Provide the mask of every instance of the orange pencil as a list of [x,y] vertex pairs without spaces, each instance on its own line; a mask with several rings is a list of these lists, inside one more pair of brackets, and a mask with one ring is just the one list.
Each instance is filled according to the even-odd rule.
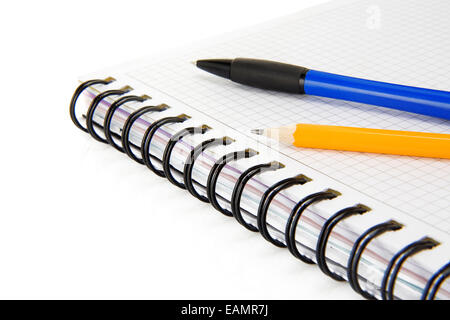
[[290,143],[297,147],[325,149],[348,151],[376,153],[409,156],[440,158],[450,159],[450,134],[444,134],[404,131],[349,127],[306,124],[296,124],[298,125],[277,128],[263,129],[258,129],[252,130],[252,133],[263,135],[276,139],[285,143]]

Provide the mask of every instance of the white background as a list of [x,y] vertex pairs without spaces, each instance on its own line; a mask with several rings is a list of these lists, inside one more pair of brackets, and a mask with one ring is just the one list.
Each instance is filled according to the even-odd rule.
[[338,283],[323,275],[316,266],[307,266],[293,258],[287,251],[274,247],[257,234],[250,233],[235,222],[140,166],[110,147],[100,144],[76,128],[69,119],[68,105],[79,76],[103,68],[277,17],[327,1],[323,0],[293,1],[166,1],[11,1],[1,6],[0,17],[1,156],[0,269],[0,298],[76,298],[112,298],[161,299],[165,298],[282,299],[334,299],[359,298],[347,284]]

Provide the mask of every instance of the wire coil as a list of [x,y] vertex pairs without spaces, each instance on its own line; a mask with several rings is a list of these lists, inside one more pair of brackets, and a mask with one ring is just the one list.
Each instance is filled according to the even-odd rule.
[[426,285],[423,291],[421,299],[424,300],[434,300],[436,296],[437,292],[442,284],[450,277],[450,262],[449,262],[438,270],[429,280]]
[[[248,148],[244,150],[225,154],[214,161],[207,177],[206,187],[192,178],[195,161],[209,148],[229,145],[235,141],[227,136],[205,140],[191,149],[184,163],[183,170],[179,170],[171,165],[171,156],[176,144],[191,135],[203,134],[212,128],[206,125],[182,128],[170,137],[164,147],[161,159],[150,152],[152,141],[156,133],[162,126],[184,122],[191,118],[185,114],[158,119],[148,124],[140,144],[130,142],[130,135],[134,124],[147,113],[162,112],[168,109],[168,105],[145,106],[128,113],[120,133],[112,132],[111,125],[115,113],[120,107],[129,102],[142,103],[151,97],[144,95],[125,95],[134,89],[128,86],[118,89],[106,90],[94,95],[86,112],[86,126],[82,125],[76,115],[76,105],[80,96],[87,90],[92,94],[93,86],[107,86],[116,79],[110,78],[89,80],[80,84],[75,91],[70,102],[69,111],[71,119],[77,128],[91,135],[95,140],[109,144],[140,164],[145,165],[158,176],[167,178],[172,184],[186,190],[200,201],[209,203],[222,214],[233,217],[248,230],[261,233],[264,239],[278,247],[287,248],[293,256],[308,264],[314,264],[314,260],[299,251],[298,244],[315,252],[315,260],[322,272],[339,282],[346,279],[330,270],[327,262],[326,251],[328,240],[335,226],[351,216],[363,214],[371,209],[363,205],[358,205],[340,210],[325,221],[320,230],[315,249],[309,248],[296,240],[296,232],[303,213],[313,204],[338,197],[340,193],[331,189],[307,195],[293,206],[284,228],[284,243],[270,235],[267,219],[271,204],[279,193],[296,185],[303,185],[311,180],[303,174],[281,180],[266,188],[260,200],[255,218],[255,225],[246,221],[242,213],[241,200],[245,186],[255,188],[248,183],[259,174],[284,168],[284,165],[276,161],[255,165],[241,172],[233,188],[230,201],[231,211],[224,208],[219,204],[216,186],[222,169],[231,162],[254,156],[259,152]],[[346,266],[347,280],[355,292],[368,299],[375,299],[376,297],[362,289],[359,280],[358,268],[364,251],[371,241],[385,233],[399,230],[404,226],[393,219],[371,227],[361,234],[353,244]],[[406,260],[422,251],[436,247],[440,243],[428,237],[424,237],[404,247],[391,258],[384,272],[380,291],[382,299],[391,300],[395,297],[394,291],[399,273]],[[450,261],[433,274],[426,284],[422,292],[421,299],[433,300],[444,282],[450,277]],[[101,103],[106,109],[103,123],[99,124],[94,116]],[[207,195],[201,195],[197,190],[195,185],[205,188]],[[175,179],[173,170],[182,175],[182,181]],[[133,152],[132,147],[140,150],[141,159]],[[98,134],[95,128],[102,128],[105,138]],[[161,162],[162,169],[156,168],[153,161]],[[114,137],[120,137],[121,145],[117,143]],[[141,123],[148,123],[142,119]]]
[[207,193],[207,197],[212,206],[217,210],[223,214],[227,216],[233,216],[232,212],[228,210],[221,207],[217,199],[216,194],[216,187],[217,181],[221,171],[229,162],[238,160],[240,159],[249,158],[258,154],[257,152],[251,149],[247,149],[242,151],[234,152],[224,155],[221,159],[217,160],[210,171],[207,181],[207,188],[206,186]]
[[241,211],[240,202],[244,188],[248,181],[255,176],[264,172],[270,171],[274,171],[279,169],[284,168],[284,165],[276,161],[273,161],[268,163],[256,165],[248,169],[241,174],[238,179],[236,183],[232,193],[231,202],[232,214],[238,222],[250,231],[257,232],[258,228],[246,222],[243,217]]
[[149,106],[141,108],[135,111],[128,116],[124,124],[121,139],[122,143],[122,147],[125,153],[132,159],[141,164],[145,164],[142,158],[138,158],[132,151],[129,139],[129,135],[132,127],[135,122],[141,117],[147,113],[154,112],[160,112],[164,111],[168,109],[168,105],[159,105],[157,106]]
[[362,289],[359,283],[358,276],[358,267],[362,254],[370,242],[374,239],[389,231],[396,231],[402,228],[401,224],[393,220],[387,222],[381,223],[372,227],[367,230],[356,240],[354,244],[348,260],[347,269],[347,273],[348,281],[354,291],[358,293],[362,296],[369,300],[375,300],[376,298],[372,295]]
[[166,117],[158,120],[152,123],[147,129],[142,140],[141,149],[141,155],[145,165],[152,171],[157,175],[161,177],[166,177],[165,172],[162,170],[156,168],[153,164],[151,160],[150,153],[150,147],[152,139],[157,130],[164,125],[175,123],[181,123],[190,118],[186,115],[182,114],[175,117]]
[[301,200],[295,205],[290,214],[286,223],[285,230],[285,239],[286,245],[292,255],[305,263],[310,264],[314,264],[313,260],[303,254],[301,254],[297,247],[296,240],[295,241],[297,227],[302,214],[309,206],[315,203],[325,200],[329,200],[333,199],[338,196],[338,193],[331,190],[328,190],[308,195]]
[[284,179],[274,184],[267,189],[263,195],[261,199],[257,213],[257,223],[258,229],[261,234],[266,240],[270,242],[276,246],[284,248],[286,245],[280,241],[273,238],[270,234],[268,230],[267,222],[266,220],[269,206],[272,201],[277,194],[283,190],[291,187],[295,185],[302,185],[312,180],[301,174],[290,178]]
[[129,96],[125,96],[117,100],[111,104],[106,113],[103,126],[104,132],[105,137],[107,142],[120,152],[125,153],[124,148],[116,143],[112,137],[111,130],[111,125],[113,117],[116,111],[120,107],[124,104],[130,102],[143,102],[149,98],[145,96],[139,96],[131,95]]
[[176,180],[172,174],[170,167],[170,159],[172,151],[176,144],[178,142],[188,135],[192,135],[198,133],[203,134],[210,130],[210,127],[206,125],[203,125],[199,127],[193,127],[185,128],[178,132],[173,135],[170,140],[167,144],[163,154],[162,160],[163,166],[163,170],[167,179],[172,183],[182,189],[186,189],[186,185],[183,183]]
[[88,129],[87,128],[82,126],[80,122],[78,120],[76,114],[76,104],[80,95],[87,89],[95,85],[107,85],[114,81],[115,81],[115,79],[111,77],[110,77],[103,80],[99,79],[89,80],[79,85],[75,91],[72,97],[69,108],[69,112],[71,119],[75,125],[77,127],[81,130],[87,133]]
[[394,255],[391,259],[384,273],[381,286],[381,295],[383,300],[394,300],[394,288],[397,276],[404,262],[410,257],[416,254],[421,251],[430,249],[439,244],[436,241],[428,237],[425,237],[410,244],[406,246]]
[[227,145],[231,144],[234,140],[226,136],[221,138],[214,138],[204,141],[198,145],[191,151],[186,160],[183,174],[183,178],[186,189],[195,197],[201,201],[209,204],[209,198],[199,194],[196,190],[194,186],[194,182],[192,178],[192,173],[195,161],[206,149],[212,147],[222,145]]
[[329,268],[326,261],[326,248],[328,239],[333,229],[339,222],[352,216],[357,214],[361,214],[365,213],[371,209],[363,205],[357,205],[355,206],[346,208],[341,210],[329,218],[324,224],[322,228],[317,242],[316,251],[316,260],[318,265],[322,272],[334,279],[338,281],[344,281],[344,278],[332,272]]

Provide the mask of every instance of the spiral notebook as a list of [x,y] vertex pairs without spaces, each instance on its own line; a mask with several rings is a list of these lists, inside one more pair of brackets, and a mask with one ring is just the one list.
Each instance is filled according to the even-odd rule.
[[225,214],[251,232],[259,232],[264,240],[287,250],[301,263],[317,264],[324,274],[337,281],[347,281],[356,292],[369,299],[450,299],[449,263],[450,227],[450,161],[444,160],[295,148],[272,140],[252,135],[249,129],[281,126],[299,122],[450,133],[450,122],[383,108],[310,96],[296,96],[244,87],[197,70],[190,62],[196,59],[246,57],[269,59],[301,65],[314,69],[383,81],[443,90],[450,89],[450,40],[445,33],[450,27],[450,4],[443,0],[364,1],[336,1],[267,23],[230,34],[165,55],[143,59],[83,77],[71,103],[71,115],[75,125],[101,142],[108,143],[141,165],[146,165],[157,179],[164,177],[176,187],[183,188],[201,201],[210,203],[217,214]]

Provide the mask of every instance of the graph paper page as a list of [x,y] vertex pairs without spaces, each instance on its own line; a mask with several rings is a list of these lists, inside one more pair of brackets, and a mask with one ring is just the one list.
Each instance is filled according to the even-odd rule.
[[[367,1],[336,1],[317,10],[313,9],[231,35],[188,48],[173,55],[143,60],[123,72],[128,76],[166,94],[215,119],[224,125],[238,130],[251,138],[250,129],[281,126],[299,123],[309,123],[444,133],[450,133],[450,122],[419,115],[378,107],[311,96],[303,96],[264,91],[239,85],[196,69],[190,62],[198,59],[246,57],[267,59],[300,65],[313,69],[369,79],[443,90],[450,90],[450,18],[450,1],[392,0],[371,0]],[[279,151],[298,162],[300,166],[308,166],[368,196],[450,235],[450,160],[445,160],[297,148],[281,144]]]

